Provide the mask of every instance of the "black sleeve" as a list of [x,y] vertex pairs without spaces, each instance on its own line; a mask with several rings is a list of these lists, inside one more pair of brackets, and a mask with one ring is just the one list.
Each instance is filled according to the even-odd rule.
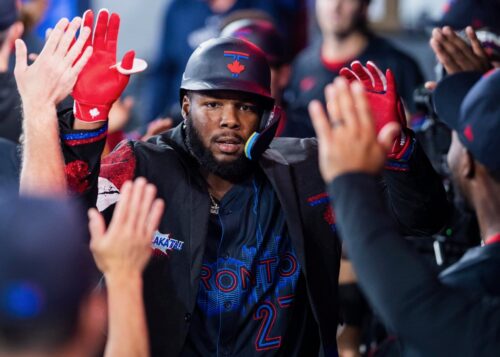
[[414,235],[419,236],[435,234],[445,225],[450,209],[441,179],[432,166],[426,155],[411,131],[407,131],[414,141],[408,150],[407,156],[398,161],[387,160],[382,182],[390,213],[398,224],[399,232],[404,235]]
[[71,108],[62,112],[58,113],[61,142],[62,149],[65,161],[65,171],[69,189],[73,193],[84,198],[88,207],[94,207],[97,199],[98,187],[97,187],[101,161],[101,155],[104,149],[107,135],[107,124],[96,130],[73,130],[74,117]]
[[398,233],[394,222],[388,215],[376,181],[372,176],[357,173],[340,176],[327,186],[335,209],[340,237],[343,237],[355,269],[359,283],[373,307],[380,315],[387,326],[397,333],[405,345],[417,350],[423,356],[491,356],[498,353],[500,346],[500,311],[498,302],[485,301],[480,298],[466,295],[463,290],[455,290],[442,284],[430,269],[406,243]]
[[16,143],[18,143],[22,130],[22,116],[21,101],[15,80],[13,74],[9,72],[0,72],[0,136]]

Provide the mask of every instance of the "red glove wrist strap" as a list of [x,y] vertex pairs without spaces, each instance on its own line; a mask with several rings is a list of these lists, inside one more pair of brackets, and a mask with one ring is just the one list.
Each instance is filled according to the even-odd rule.
[[74,117],[82,121],[88,122],[92,122],[107,121],[109,112],[112,105],[102,104],[92,104],[79,101],[75,100],[73,109]]

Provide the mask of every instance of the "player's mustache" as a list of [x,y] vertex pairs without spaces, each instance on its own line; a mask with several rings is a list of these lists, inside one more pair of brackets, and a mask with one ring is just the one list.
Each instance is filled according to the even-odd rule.
[[225,142],[235,144],[240,144],[245,142],[245,140],[239,135],[235,133],[222,133],[214,136],[212,139],[213,142]]

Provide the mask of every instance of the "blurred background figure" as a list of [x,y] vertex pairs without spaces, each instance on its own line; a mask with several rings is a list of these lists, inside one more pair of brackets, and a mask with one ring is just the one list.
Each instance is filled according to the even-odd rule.
[[196,47],[205,40],[218,36],[223,19],[236,10],[249,9],[258,9],[267,13],[287,36],[286,46],[290,48],[300,48],[304,45],[306,23],[303,8],[303,0],[209,0],[205,1],[195,0],[173,0],[166,12],[164,27],[162,32],[160,49],[157,60],[153,62],[153,66],[150,72],[151,89],[148,93],[149,101],[146,117],[148,121],[160,116],[173,116],[180,120],[178,105],[179,95],[178,90],[185,65],[189,56]]
[[[220,36],[223,37],[233,37],[246,40],[254,44],[258,47],[265,53],[271,68],[271,94],[275,99],[275,104],[280,106],[284,105],[282,98],[284,90],[289,81],[291,68],[291,53],[285,42],[284,37],[269,17],[266,17],[265,13],[254,11],[239,11],[229,16],[225,21]],[[286,124],[286,118],[283,112],[276,135],[280,136]]]
[[293,65],[292,74],[289,86],[285,93],[285,100],[288,105],[288,121],[284,132],[284,136],[303,137],[313,137],[314,133],[307,110],[308,103],[314,99],[320,99],[324,102],[324,87],[338,75],[340,69],[355,60],[359,60],[364,63],[369,60],[375,62],[383,72],[390,67],[398,81],[398,89],[406,103],[409,110],[413,113],[414,109],[412,96],[414,88],[423,82],[423,77],[417,64],[411,57],[399,50],[386,40],[376,35],[368,26],[368,12],[369,0],[316,0],[315,13],[321,33],[320,38],[316,39],[298,56]]
[[105,295],[92,289],[97,284],[97,275],[88,246],[88,235],[85,218],[80,209],[68,201],[33,198],[19,198],[2,190],[0,197],[0,235],[2,239],[2,248],[0,252],[0,356],[28,355],[33,356],[94,356],[102,350],[105,338],[102,331],[106,329],[106,304]]

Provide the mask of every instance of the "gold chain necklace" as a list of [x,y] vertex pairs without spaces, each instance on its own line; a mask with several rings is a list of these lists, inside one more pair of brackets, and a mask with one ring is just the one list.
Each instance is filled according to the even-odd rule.
[[219,214],[219,210],[220,206],[219,205],[215,200],[213,196],[209,193],[210,201],[211,199],[210,210],[210,214],[218,215]]

